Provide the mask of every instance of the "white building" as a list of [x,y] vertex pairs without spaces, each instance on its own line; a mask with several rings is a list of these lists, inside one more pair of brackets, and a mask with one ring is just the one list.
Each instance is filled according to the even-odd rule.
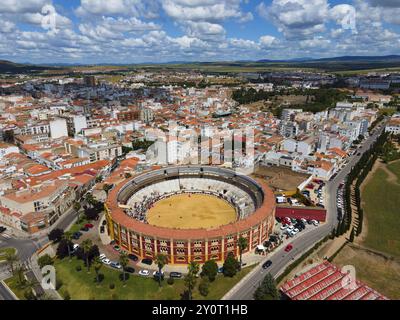
[[68,131],[67,122],[66,120],[61,118],[57,118],[57,119],[50,121],[50,130],[51,138],[53,139],[57,139],[63,137],[68,137]]

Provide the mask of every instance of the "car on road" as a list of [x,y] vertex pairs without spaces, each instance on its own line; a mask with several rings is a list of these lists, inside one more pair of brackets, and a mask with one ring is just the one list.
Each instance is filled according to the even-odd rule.
[[135,273],[135,269],[132,267],[128,267],[130,266],[126,267],[125,266],[124,271],[132,274]]
[[121,269],[122,267],[119,262],[112,261],[110,264],[110,266],[117,269]]
[[292,244],[288,244],[284,250],[287,252],[291,251],[293,249],[293,245]]
[[262,266],[263,269],[267,269],[268,268],[272,265],[272,261],[270,260],[269,260],[265,262]]
[[102,226],[104,226],[108,223],[107,222],[105,219],[102,223]]
[[171,277],[169,278],[182,278],[182,273],[178,272],[171,272],[169,276]]
[[101,260],[103,264],[108,265],[112,264],[111,263],[111,260],[107,258],[106,258],[102,260]]
[[146,276],[145,277],[149,276],[150,273],[149,270],[148,270],[143,269],[139,271],[138,274],[142,276]]
[[105,230],[104,226],[101,226],[100,229],[100,233],[104,233],[105,231]]
[[144,264],[151,265],[153,263],[152,259],[146,258],[144,260],[143,258],[141,262]]
[[135,262],[139,260],[137,256],[133,254],[128,254],[128,258],[133,261]]

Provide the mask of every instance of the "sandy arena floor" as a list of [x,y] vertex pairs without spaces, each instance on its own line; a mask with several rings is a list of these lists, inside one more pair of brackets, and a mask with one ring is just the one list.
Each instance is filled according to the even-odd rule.
[[164,199],[158,202],[148,211],[147,216],[148,223],[156,226],[163,227],[185,229],[191,229],[204,228],[209,229],[228,224],[236,220],[236,212],[233,206],[232,206],[225,201],[213,196],[208,195],[188,194],[183,194]]

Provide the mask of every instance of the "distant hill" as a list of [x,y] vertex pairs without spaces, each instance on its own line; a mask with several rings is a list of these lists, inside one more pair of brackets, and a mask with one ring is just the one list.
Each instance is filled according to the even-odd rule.
[[15,74],[18,73],[26,73],[43,71],[48,70],[54,68],[25,64],[20,64],[5,60],[0,60],[0,73],[11,73]]
[[266,59],[256,61],[258,62],[263,63],[272,63],[276,62],[280,63],[301,62],[307,63],[308,62],[354,62],[358,61],[369,62],[391,62],[396,61],[400,62],[400,55],[390,55],[386,56],[345,56],[326,58],[320,58],[316,59],[312,58],[301,58],[285,60],[270,60]]

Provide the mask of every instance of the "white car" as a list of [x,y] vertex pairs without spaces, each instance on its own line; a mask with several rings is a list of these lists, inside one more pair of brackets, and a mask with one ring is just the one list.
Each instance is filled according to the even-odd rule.
[[103,253],[99,255],[99,259],[102,260],[106,258],[106,255]]
[[150,273],[149,270],[140,270],[138,273],[139,275],[144,276],[149,276]]
[[293,227],[295,226],[291,225],[289,226],[288,226],[287,230],[291,231],[295,228]]
[[296,228],[291,231],[296,234],[299,232],[299,231],[300,230]]
[[315,226],[318,226],[319,224],[320,223],[316,220],[312,220],[312,224]]
[[79,248],[79,244],[74,244],[73,247],[73,251],[75,251]]
[[111,264],[111,260],[106,258],[101,261],[106,265],[110,265]]
[[305,225],[307,222],[307,220],[303,218],[301,218],[301,223],[302,221]]
[[285,225],[283,225],[279,228],[282,230],[286,230],[287,228],[287,226]]

